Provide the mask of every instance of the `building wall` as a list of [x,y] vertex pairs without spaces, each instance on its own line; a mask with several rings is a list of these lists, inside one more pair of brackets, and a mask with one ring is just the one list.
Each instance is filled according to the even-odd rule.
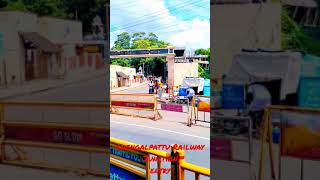
[[73,44],[77,43],[82,42],[82,23],[78,21],[73,21],[65,19],[54,18],[50,17],[40,17],[39,20],[39,33],[50,40],[51,41],[57,44]]
[[[61,73],[65,73],[65,72],[73,74],[77,71],[75,68],[68,72],[68,67],[64,66],[69,64],[70,59],[77,62],[77,56],[75,50],[76,43],[82,43],[82,23],[78,21],[74,21],[49,17],[39,17],[32,13],[9,11],[2,11],[0,14],[0,31],[3,35],[4,53],[3,61],[0,65],[0,73],[2,76],[6,76],[6,81],[8,85],[15,84],[22,84],[25,80],[25,62],[23,42],[18,32],[37,32],[54,43],[62,45],[62,51],[61,57],[63,66],[58,71],[56,67],[52,72],[49,68],[49,77],[54,78]],[[54,63],[57,63],[55,54],[48,58],[48,65],[52,64],[55,67]],[[100,57],[100,55],[96,55],[99,57],[94,57],[94,61]],[[37,71],[35,68],[35,74],[37,77]],[[80,68],[83,72],[83,67]],[[7,73],[4,75],[4,71]],[[1,81],[0,85],[3,84]]]
[[281,47],[281,5],[277,3],[273,4],[266,4],[260,7],[260,5],[248,4],[241,4],[237,5],[233,4],[229,5],[212,5],[211,16],[211,26],[212,32],[211,36],[212,52],[211,61],[210,68],[216,78],[220,77],[224,74],[228,73],[234,55],[242,51],[240,49],[250,49],[255,48],[279,50]]
[[[22,83],[25,79],[25,72],[24,68],[25,64],[24,49],[22,40],[18,33],[19,31],[24,32],[37,32],[37,16],[31,13],[18,12],[6,11],[2,11],[0,14],[0,30],[3,34],[4,56],[4,62],[2,62],[0,66],[0,70],[1,74],[6,77],[6,81],[8,85],[17,84]],[[7,73],[4,75],[4,71]]]
[[175,63],[174,66],[174,86],[178,86],[182,84],[183,79],[186,77],[198,77],[198,63]]
[[110,86],[111,88],[118,87],[118,83],[116,71],[117,73],[117,71],[125,73],[125,74],[130,76],[130,79],[128,79],[132,82],[133,79],[136,74],[136,69],[134,68],[124,67],[117,65],[110,65]]

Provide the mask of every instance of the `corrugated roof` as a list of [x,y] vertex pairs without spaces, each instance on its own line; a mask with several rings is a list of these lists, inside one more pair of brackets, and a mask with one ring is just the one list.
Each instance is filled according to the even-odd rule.
[[24,40],[24,41],[28,41],[32,42],[35,46],[45,52],[50,53],[55,53],[59,51],[59,50],[58,46],[53,43],[49,40],[39,34],[40,33],[34,32],[20,32],[19,34],[21,35]]
[[292,6],[307,7],[315,8],[317,7],[317,3],[313,0],[281,0],[281,1],[283,4]]

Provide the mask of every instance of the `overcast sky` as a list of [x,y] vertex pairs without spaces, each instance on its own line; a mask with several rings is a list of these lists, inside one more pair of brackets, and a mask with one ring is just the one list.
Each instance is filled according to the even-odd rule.
[[111,0],[110,12],[111,16],[110,18],[111,30],[110,36],[111,38],[111,48],[118,34],[125,31],[130,33],[143,31],[147,33],[153,32],[162,40],[169,42],[177,47],[184,47],[189,50],[193,50],[199,48],[210,48],[210,0],[134,0],[136,1],[128,0]]

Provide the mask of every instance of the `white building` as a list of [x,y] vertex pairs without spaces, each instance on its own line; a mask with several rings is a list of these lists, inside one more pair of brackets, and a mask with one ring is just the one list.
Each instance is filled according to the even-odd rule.
[[69,75],[85,72],[102,66],[102,54],[100,51],[94,52],[85,52],[82,47],[83,43],[82,23],[78,21],[49,17],[39,17],[33,13],[9,11],[0,11],[0,33],[3,37],[3,55],[0,64],[0,85],[6,85],[21,84],[27,81],[38,79],[48,79],[64,78]]

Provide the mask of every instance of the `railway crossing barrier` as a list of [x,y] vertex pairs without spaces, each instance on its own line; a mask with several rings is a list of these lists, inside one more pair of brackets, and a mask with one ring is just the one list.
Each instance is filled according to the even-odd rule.
[[1,163],[6,164],[24,166],[28,167],[46,169],[75,172],[83,174],[89,174],[97,176],[106,176],[109,174],[106,162],[107,158],[109,139],[109,131],[105,113],[107,106],[105,103],[73,103],[51,102],[0,102],[0,156]]
[[[305,171],[304,163],[308,160],[311,161],[319,161],[320,157],[320,150],[319,139],[320,141],[319,126],[320,110],[316,108],[309,108],[286,106],[269,106],[265,111],[260,150],[259,180],[262,180],[264,176],[264,172],[265,148],[265,143],[269,143],[269,153],[271,176],[274,179],[279,179],[279,180],[288,178],[289,177],[284,178],[285,174],[282,168],[284,163],[283,158],[288,157],[292,159],[300,160],[300,179],[303,180]],[[274,124],[278,124],[280,129],[280,138],[279,145],[280,149],[278,152],[279,159],[277,164],[275,164],[273,145],[272,129]],[[277,175],[275,168],[279,169]]]
[[154,120],[158,120],[162,118],[158,110],[157,109],[157,100],[156,95],[152,94],[111,94],[110,102],[111,113],[123,115],[133,116],[140,117],[149,118]]
[[[196,125],[197,121],[201,122],[210,123],[210,116],[209,119],[206,119],[206,113],[210,113],[210,96],[194,95],[192,101],[191,106],[191,110],[188,119],[188,126],[190,126],[191,127],[193,123],[192,122],[194,121]],[[199,112],[202,112],[203,114],[203,119],[201,118],[200,120],[199,116]]]

